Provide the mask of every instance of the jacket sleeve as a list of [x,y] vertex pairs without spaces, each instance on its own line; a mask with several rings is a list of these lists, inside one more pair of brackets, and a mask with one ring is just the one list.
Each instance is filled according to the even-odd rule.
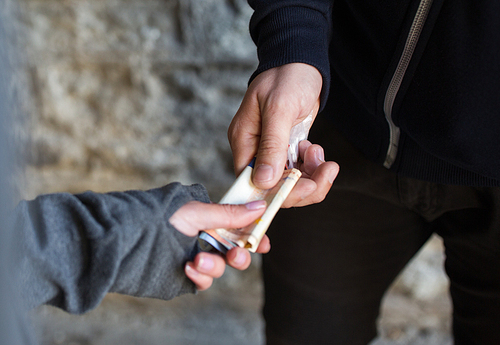
[[259,63],[258,67],[251,77],[250,82],[260,73],[268,69],[290,63],[298,62],[308,64],[317,68],[323,77],[323,85],[321,95],[321,109],[323,108],[329,93],[330,78],[330,70],[328,53],[331,25],[331,15],[333,0],[247,0],[254,11],[250,23],[250,34],[257,47]]
[[194,284],[185,276],[183,268],[185,262],[189,259],[196,244],[196,237],[188,237],[175,230],[168,220],[175,211],[187,202],[194,200],[210,202],[206,191],[201,185],[183,186],[177,182],[160,188],[144,191],[117,192],[102,194],[90,192],[74,195],[65,193],[42,195],[31,201],[22,201],[16,208],[14,213],[17,235],[22,249],[18,259],[22,290],[22,296],[28,309],[43,304],[49,304],[73,313],[83,313],[97,306],[109,291],[141,297],[151,297],[163,299],[170,299],[184,293],[192,293],[196,291]]

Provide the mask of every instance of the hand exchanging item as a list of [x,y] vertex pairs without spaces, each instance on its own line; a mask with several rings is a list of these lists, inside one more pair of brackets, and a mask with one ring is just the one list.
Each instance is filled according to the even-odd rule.
[[[172,215],[169,221],[178,231],[188,236],[197,236],[199,231],[217,228],[238,228],[246,226],[258,218],[264,213],[266,206],[265,201],[260,200],[241,205],[215,204],[211,204],[194,201],[188,203],[183,206]],[[251,262],[250,253],[245,249],[237,247],[230,250],[226,253],[226,261],[219,255],[203,252],[197,254],[192,262],[188,262],[185,266],[185,273],[195,284],[200,291],[208,289],[212,284],[214,278],[219,278],[224,272],[226,263],[235,268],[241,270],[247,269]],[[266,235],[261,242],[257,250],[258,253],[267,253],[270,249],[270,242]]]
[[[252,158],[256,157],[253,181],[256,186],[262,189],[272,188],[278,182],[287,158],[287,149],[292,127],[298,124],[311,115],[314,121],[319,108],[319,101],[322,85],[322,77],[318,70],[312,66],[300,63],[293,63],[273,68],[259,74],[251,83],[239,108],[229,128],[228,136],[232,151],[236,174],[239,175]],[[303,175],[283,205],[282,207],[303,206],[322,201],[325,197],[338,173],[339,167],[335,162],[324,162],[324,153],[322,147],[318,145],[314,145],[307,141],[299,143],[299,155],[302,162],[298,165]]]

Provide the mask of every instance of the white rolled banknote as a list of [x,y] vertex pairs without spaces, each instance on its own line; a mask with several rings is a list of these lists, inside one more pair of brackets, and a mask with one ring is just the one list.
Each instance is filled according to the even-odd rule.
[[272,220],[301,176],[300,170],[294,168],[284,170],[282,177],[275,187],[267,190],[263,190],[256,187],[251,180],[255,158],[243,171],[219,202],[221,204],[243,204],[257,200],[266,200],[267,206],[266,210],[262,216],[247,227],[238,229],[220,229],[206,230],[200,235],[200,239],[207,242],[214,247],[220,252],[224,253],[228,250],[236,246],[245,248],[252,252],[255,252],[260,242],[264,236]]

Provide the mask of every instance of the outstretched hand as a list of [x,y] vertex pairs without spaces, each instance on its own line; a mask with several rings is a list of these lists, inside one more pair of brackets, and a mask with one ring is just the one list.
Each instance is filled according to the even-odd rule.
[[[232,205],[210,204],[193,201],[184,205],[172,215],[169,221],[178,231],[188,236],[194,236],[198,235],[199,231],[218,228],[239,228],[247,226],[263,214],[265,210],[266,205],[265,201],[256,201],[243,205]],[[197,254],[192,263],[188,262],[185,266],[185,272],[188,278],[192,280],[200,291],[208,289],[212,284],[214,278],[218,278],[224,274],[226,263],[220,255],[202,252]],[[248,250],[237,247],[230,250],[226,253],[227,264],[237,269],[242,270],[247,269],[251,262],[251,257]],[[270,244],[269,239],[266,235],[261,242],[257,250],[258,253],[267,253],[270,249]]]
[[270,69],[259,74],[251,83],[240,106],[229,127],[228,136],[232,151],[236,175],[240,173],[251,160],[256,156],[253,181],[256,186],[262,189],[272,188],[279,180],[286,162],[286,156],[291,128],[302,121],[310,114],[315,118],[319,108],[319,99],[322,86],[322,77],[318,70],[310,65],[299,63],[293,63]]
[[[268,189],[275,186],[282,174],[287,157],[287,152],[291,128],[302,121],[310,114],[315,118],[319,109],[322,78],[318,70],[312,66],[300,63],[291,63],[262,72],[252,81],[238,110],[229,127],[228,136],[232,151],[236,175],[239,175],[248,163],[256,156],[253,178],[254,185],[262,189]],[[325,162],[323,150],[321,146],[305,141],[299,145],[299,151],[302,162],[299,167],[303,175],[285,202],[283,207],[302,206],[322,201],[328,192],[338,172],[339,168],[335,162]]]

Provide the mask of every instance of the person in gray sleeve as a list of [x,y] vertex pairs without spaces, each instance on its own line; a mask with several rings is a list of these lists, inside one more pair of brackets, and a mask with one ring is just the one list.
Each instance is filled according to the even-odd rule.
[[[14,208],[10,183],[12,154],[11,143],[8,137],[11,108],[8,95],[9,75],[4,32],[1,28],[6,22],[0,21],[0,344],[35,344],[24,317],[25,311],[43,304],[51,305],[72,313],[81,314],[96,308],[108,292],[168,300],[185,293],[192,293],[209,288],[214,279],[222,275],[227,264],[237,269],[247,269],[251,260],[249,252],[242,248],[233,248],[223,257],[212,253],[196,252],[197,235],[200,230],[216,228],[239,228],[249,224],[262,215],[266,207],[265,201],[256,201],[243,205],[226,205],[212,204],[204,187],[198,184],[189,186],[173,183],[156,189],[103,193],[89,191],[79,194],[60,193],[41,195],[32,200],[23,200]],[[303,177],[285,203],[286,207],[299,206],[324,197],[331,185],[331,178],[322,174],[321,162],[308,149],[301,152],[304,169]],[[257,250],[258,254],[270,251],[270,242],[266,235]],[[323,149],[309,143],[314,152]]]
[[[106,193],[87,192],[75,195],[64,193],[41,195],[33,200],[23,200],[14,208],[10,180],[13,165],[12,116],[13,109],[9,87],[12,77],[8,62],[7,44],[0,45],[0,344],[35,344],[25,323],[24,311],[43,304],[53,305],[71,313],[84,313],[96,307],[109,291],[136,296],[170,299],[180,295],[207,289],[215,278],[223,274],[226,263],[238,269],[248,268],[251,259],[247,249],[236,248],[227,253],[226,260],[215,254],[195,252],[198,230],[217,227],[238,227],[248,225],[265,211],[265,201],[259,201],[243,205],[211,205],[206,189],[200,185],[184,186],[177,183],[146,191],[133,191]],[[6,42],[5,22],[0,19],[0,42]],[[269,242],[266,236],[258,251],[262,253],[269,251]]]
[[[214,254],[193,252],[199,230],[217,227],[239,227],[249,224],[262,214],[265,208],[265,202],[259,201],[243,205],[223,205],[211,204],[206,190],[200,185],[184,186],[177,183],[146,191],[130,191],[101,194],[88,191],[81,194],[58,193],[39,196],[33,200],[23,200],[14,208],[9,178],[12,173],[12,142],[8,140],[10,112],[7,91],[9,72],[5,51],[0,44],[0,340],[0,344],[31,344],[37,342],[32,339],[24,318],[24,311],[43,304],[53,305],[71,313],[84,313],[96,307],[109,291],[135,296],[170,299],[182,294],[207,289],[215,278],[223,274],[226,263],[223,258]],[[247,269],[251,259],[247,249],[237,248],[226,253],[227,263],[238,269]],[[257,251],[262,253],[269,251],[269,242],[266,237]]]
[[[199,230],[217,227],[244,226],[249,224],[262,214],[265,208],[265,202],[255,202],[245,205],[222,205],[210,204],[206,190],[200,185],[184,186],[178,183],[173,183],[166,186],[146,191],[113,192],[104,194],[89,192],[74,195],[65,193],[42,195],[31,201],[21,201],[14,211],[15,240],[19,255],[16,259],[16,270],[19,274],[21,296],[28,309],[43,304],[52,305],[72,313],[84,313],[96,307],[108,292],[116,292],[133,296],[158,298],[168,300],[180,295],[206,289],[211,285],[213,278],[222,275],[225,264],[223,258],[211,253],[198,253],[191,262]],[[228,263],[236,268],[244,269],[250,264],[250,254],[245,250],[235,247],[227,257]],[[261,247],[261,252],[267,251],[269,247],[266,241]],[[196,218],[191,217],[194,209],[196,213]]]

